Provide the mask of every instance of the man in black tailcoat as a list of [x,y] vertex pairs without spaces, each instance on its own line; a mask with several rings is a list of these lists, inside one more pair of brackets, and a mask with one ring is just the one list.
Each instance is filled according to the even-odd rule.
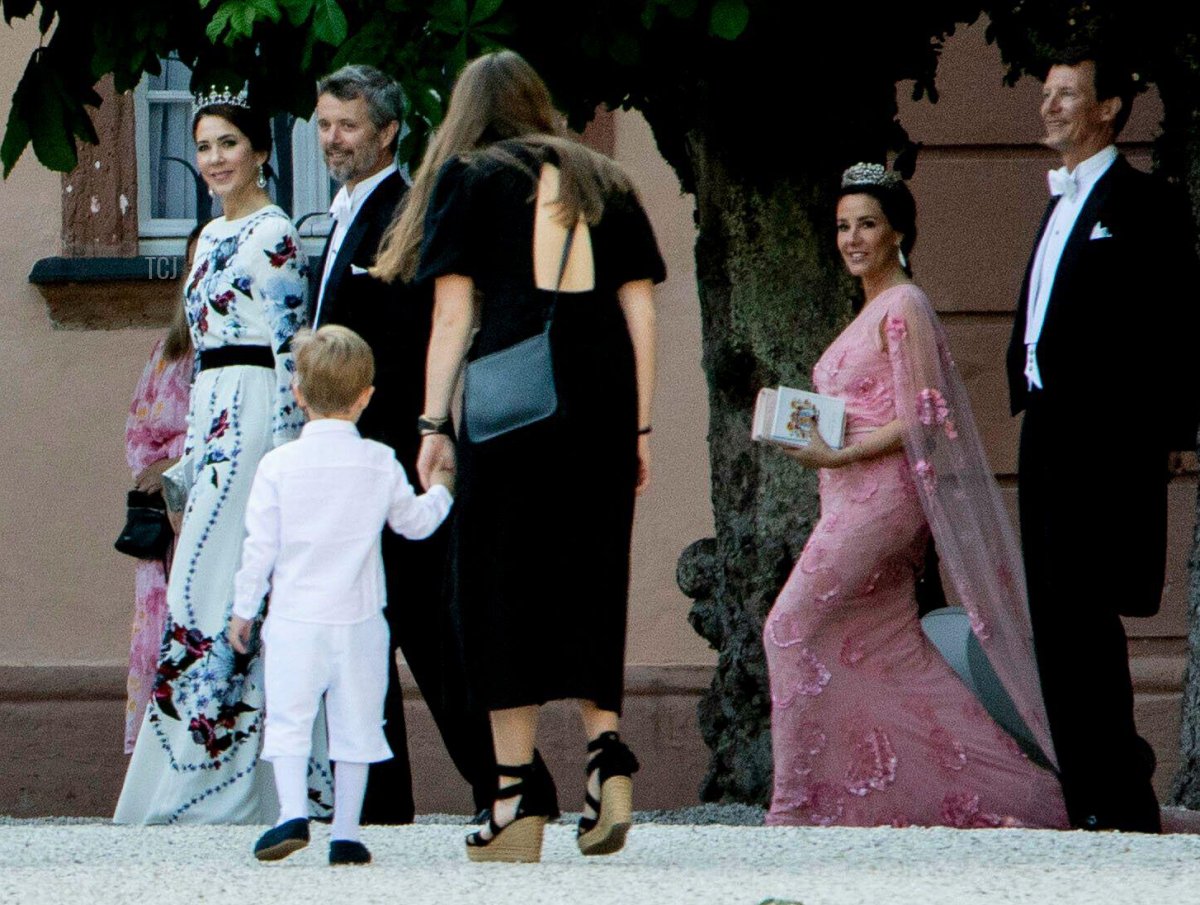
[[[376,361],[375,394],[357,425],[363,436],[390,445],[416,486],[415,460],[420,440],[415,427],[424,402],[425,365],[433,301],[429,290],[378,281],[368,273],[384,233],[407,187],[394,162],[402,98],[400,86],[375,68],[349,65],[319,82],[316,112],[321,147],[332,178],[343,184],[332,204],[333,228],[314,276],[314,326],[339,323],[361,334],[372,347]],[[399,646],[427,703],[455,765],[472,786],[477,810],[490,806],[495,782],[490,733],[485,712],[469,706],[465,679],[451,631],[444,590],[448,548],[448,522],[432,538],[412,542],[385,530],[383,548],[393,655]],[[410,823],[415,815],[401,690],[394,657],[385,709],[385,731],[395,758],[370,767],[363,823]]]
[[1007,362],[1012,413],[1025,412],[1020,445],[1019,480],[1020,519],[1031,616],[1044,695],[1071,824],[1080,828],[1159,832],[1159,807],[1152,788],[1154,752],[1136,732],[1126,638],[1121,616],[1152,616],[1158,609],[1164,582],[1169,450],[1195,448],[1199,395],[1182,368],[1188,345],[1197,342],[1196,261],[1190,211],[1163,181],[1134,169],[1112,145],[1129,115],[1134,92],[1132,75],[1092,52],[1070,56],[1048,70],[1041,109],[1046,145],[1060,153],[1064,167],[1049,174],[1052,199],[1041,224],[1019,298]]

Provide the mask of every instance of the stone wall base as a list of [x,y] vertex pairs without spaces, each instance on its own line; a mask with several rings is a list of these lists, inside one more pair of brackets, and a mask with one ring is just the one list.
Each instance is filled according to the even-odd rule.
[[[0,815],[18,817],[111,815],[120,790],[127,758],[122,753],[124,671],[117,667],[0,667],[0,719],[4,742],[0,763]],[[710,667],[631,667],[627,672],[623,734],[643,763],[636,780],[636,807],[643,809],[676,808],[695,804],[709,758],[697,728],[696,703],[712,677]],[[1141,638],[1131,643],[1138,726],[1158,753],[1159,765],[1154,781],[1161,797],[1168,792],[1178,765],[1180,686],[1184,654],[1177,644]],[[469,790],[446,757],[429,712],[410,676],[404,680],[411,760],[418,781],[415,793],[418,812],[466,814],[472,810]],[[538,743],[557,780],[563,809],[578,810],[582,801],[584,744],[582,726],[574,705],[560,701],[545,708]]]
[[[122,753],[125,675],[119,667],[0,667],[0,721],[4,742],[0,763],[0,816],[110,816],[119,794],[128,757]],[[636,806],[643,809],[674,808],[695,804],[709,756],[697,729],[696,701],[711,679],[711,669],[704,667],[633,667],[627,673],[623,735],[643,763],[635,781]],[[404,678],[410,754],[417,783],[414,791],[418,813],[472,813],[471,794],[444,751],[429,712],[411,677]],[[576,811],[582,806],[585,739],[576,707],[566,702],[555,702],[544,709],[538,744],[558,782],[563,809]]]

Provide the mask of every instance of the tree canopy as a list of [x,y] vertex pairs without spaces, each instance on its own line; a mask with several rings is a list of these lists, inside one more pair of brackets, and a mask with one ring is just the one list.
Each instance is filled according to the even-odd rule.
[[[826,158],[826,145],[903,149],[906,137],[894,120],[891,86],[899,79],[915,79],[918,94],[936,97],[934,79],[940,42],[959,23],[975,19],[979,5],[961,0],[940,0],[902,10],[885,3],[865,16],[862,7],[828,10],[817,20],[804,5],[763,0],[612,0],[583,4],[519,0],[199,0],[170,4],[149,0],[85,3],[73,0],[1,0],[5,21],[36,16],[43,38],[17,88],[0,153],[6,176],[27,144],[46,167],[67,171],[75,163],[75,138],[96,141],[86,108],[100,102],[93,86],[111,72],[118,92],[133,88],[145,72],[157,73],[160,58],[174,54],[193,68],[193,89],[249,83],[252,102],[271,112],[283,110],[305,117],[312,111],[315,77],[349,61],[373,63],[401,80],[409,100],[402,160],[411,160],[440,119],[453,77],[467,58],[501,45],[521,51],[544,73],[575,126],[584,124],[598,105],[641,109],[654,124],[665,155],[690,186],[684,143],[688,130],[701,129],[768,177],[760,159],[794,163],[796,156]],[[778,140],[780,122],[789,122],[811,137],[796,146]]]

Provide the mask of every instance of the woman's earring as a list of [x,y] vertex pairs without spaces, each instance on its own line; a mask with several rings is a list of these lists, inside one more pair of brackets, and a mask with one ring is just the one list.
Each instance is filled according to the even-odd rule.
[[256,182],[257,186],[261,189],[265,188],[267,184],[267,180],[264,171],[263,165],[261,163],[258,168],[258,174]]
[[216,197],[215,196],[215,194],[212,188],[207,188],[207,192],[210,198]]
[[901,247],[897,247],[898,258],[900,266],[907,271],[908,267],[908,263],[907,258]]

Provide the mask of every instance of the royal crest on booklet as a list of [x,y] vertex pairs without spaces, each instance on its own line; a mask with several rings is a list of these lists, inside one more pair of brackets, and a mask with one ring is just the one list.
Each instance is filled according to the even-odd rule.
[[845,402],[841,399],[783,386],[776,388],[763,388],[758,395],[753,416],[752,439],[795,447],[805,447],[811,442],[814,417],[824,441],[831,447],[841,448],[844,441],[845,417]]

